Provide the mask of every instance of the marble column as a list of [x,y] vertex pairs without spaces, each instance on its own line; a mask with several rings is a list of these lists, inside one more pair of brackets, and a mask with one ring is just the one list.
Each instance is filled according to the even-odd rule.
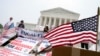
[[56,24],[56,18],[54,18],[54,22],[53,23],[55,24],[53,24],[55,28]]
[[51,17],[49,18],[49,22],[48,26],[51,27],[51,23],[54,23],[50,21],[53,19]]
[[67,19],[64,19],[64,23],[66,24],[67,23]]
[[48,18],[44,17],[44,22],[43,26],[45,26],[47,21],[47,19]]
[[67,24],[68,22],[69,24],[70,20],[69,18],[65,19],[67,20]]
[[72,22],[72,19],[70,19],[70,22]]
[[40,17],[39,20],[39,25],[42,25],[42,17]]
[[62,19],[60,17],[59,21],[59,25],[63,24],[62,23]]
[[41,17],[42,22],[41,20],[41,26],[44,26],[44,17]]

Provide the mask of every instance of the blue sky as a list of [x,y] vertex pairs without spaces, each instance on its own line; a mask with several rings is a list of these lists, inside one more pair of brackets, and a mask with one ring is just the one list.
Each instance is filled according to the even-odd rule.
[[78,19],[86,18],[97,14],[97,9],[99,5],[100,8],[100,0],[0,0],[0,23],[4,24],[3,25],[8,21],[9,21],[9,18],[12,17],[14,18],[14,21],[15,23],[21,21],[19,20],[23,20],[27,23],[35,23],[35,25],[38,21],[39,16],[40,18],[40,11],[41,11],[53,8],[60,7],[64,8],[64,9],[72,11],[80,14],[80,18]]

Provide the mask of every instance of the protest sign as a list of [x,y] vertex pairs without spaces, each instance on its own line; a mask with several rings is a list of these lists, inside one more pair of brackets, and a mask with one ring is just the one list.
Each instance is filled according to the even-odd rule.
[[24,53],[30,53],[36,46],[39,42],[39,41],[28,39],[19,37],[17,38],[14,40],[13,40],[6,46],[4,47],[11,49]]
[[10,39],[4,38],[0,38],[0,45],[2,45]]
[[3,30],[2,34],[0,36],[0,45],[2,45],[8,41],[16,35],[15,28],[7,30]]
[[6,48],[0,47],[0,56],[32,56],[28,54],[24,54],[11,50]]
[[41,31],[34,31],[23,29],[21,29],[16,32],[18,32],[18,36],[27,37],[29,38],[34,37],[41,37],[39,38],[43,37],[44,33]]
[[51,44],[47,41],[49,40],[43,39],[40,45],[38,46],[37,51],[38,52],[40,52],[46,49],[47,48],[51,47]]
[[14,28],[10,28],[12,29],[4,30],[3,31],[1,35],[3,36],[6,36],[10,38],[14,37],[16,34],[16,29]]

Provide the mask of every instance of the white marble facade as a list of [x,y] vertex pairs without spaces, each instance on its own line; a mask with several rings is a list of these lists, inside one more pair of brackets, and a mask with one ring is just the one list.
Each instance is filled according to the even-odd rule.
[[38,25],[43,26],[44,26],[48,25],[49,27],[50,28],[58,26],[62,24],[74,21],[78,20],[78,19],[80,15],[77,13],[66,10],[62,8],[54,8],[52,9],[41,11],[41,15],[38,22]]

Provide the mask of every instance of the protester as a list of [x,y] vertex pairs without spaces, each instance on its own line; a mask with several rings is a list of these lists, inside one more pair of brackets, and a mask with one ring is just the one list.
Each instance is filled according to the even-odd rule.
[[49,31],[49,27],[47,26],[44,27],[44,32],[48,32]]
[[21,20],[18,26],[20,28],[25,28],[24,22],[25,21]]
[[14,24],[13,19],[14,18],[10,17],[10,21],[9,21],[4,25],[4,29],[6,29],[6,30],[14,27]]
[[88,50],[88,45],[89,47],[88,42],[89,41],[83,41],[81,44],[81,48],[84,48]]

